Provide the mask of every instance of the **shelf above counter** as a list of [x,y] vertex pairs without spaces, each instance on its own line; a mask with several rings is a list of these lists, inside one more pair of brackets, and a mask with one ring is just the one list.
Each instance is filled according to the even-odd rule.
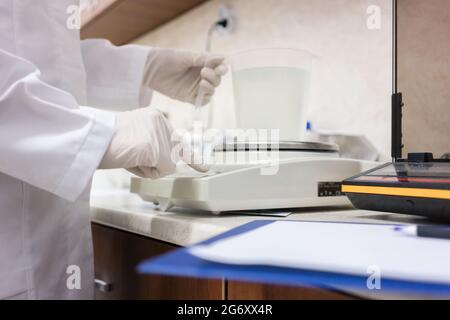
[[122,45],[127,43],[149,31],[171,20],[208,0],[95,0],[91,0],[90,5],[83,6],[81,12],[82,19],[81,39],[94,38],[104,38],[109,40],[116,45]]

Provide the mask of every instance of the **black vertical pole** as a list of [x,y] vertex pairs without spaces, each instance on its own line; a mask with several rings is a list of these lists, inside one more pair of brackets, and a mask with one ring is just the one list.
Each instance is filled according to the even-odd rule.
[[392,42],[393,50],[393,78],[393,91],[391,104],[392,110],[392,116],[391,120],[392,124],[391,133],[391,155],[394,162],[402,158],[402,151],[403,147],[402,140],[402,106],[403,108],[402,94],[398,92],[398,7],[397,0],[393,0],[393,44]]
[[398,35],[398,5],[397,0],[392,0],[393,5],[392,12],[392,32],[393,30],[392,39],[392,70],[393,74],[392,77],[392,82],[393,94],[396,94],[398,91],[397,82],[398,64],[397,66],[398,56],[398,39],[397,41]]

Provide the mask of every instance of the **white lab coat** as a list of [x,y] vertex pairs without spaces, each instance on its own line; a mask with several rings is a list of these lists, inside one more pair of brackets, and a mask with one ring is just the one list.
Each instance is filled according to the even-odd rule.
[[[108,41],[92,40],[80,42],[78,30],[69,30],[66,25],[68,5],[78,4],[78,0],[0,0],[0,298],[55,299],[93,298],[93,265],[89,205],[89,195],[91,178],[105,151],[113,134],[115,118],[111,113],[92,108],[108,108],[137,107],[149,105],[151,91],[141,86],[144,68],[149,52],[148,48],[137,46],[114,47]],[[77,271],[79,267],[81,288],[77,289]]]

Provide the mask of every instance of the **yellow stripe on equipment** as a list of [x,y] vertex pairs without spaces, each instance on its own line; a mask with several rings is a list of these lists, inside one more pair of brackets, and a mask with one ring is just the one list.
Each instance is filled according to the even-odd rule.
[[450,190],[425,189],[419,188],[411,188],[389,187],[362,186],[351,185],[342,185],[342,191],[346,193],[353,193],[372,194],[377,195],[400,196],[408,197],[425,198],[429,198],[450,200]]

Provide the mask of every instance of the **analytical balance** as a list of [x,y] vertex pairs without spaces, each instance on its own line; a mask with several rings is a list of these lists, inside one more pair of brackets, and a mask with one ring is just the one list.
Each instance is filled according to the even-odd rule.
[[164,211],[176,206],[209,211],[216,213],[231,211],[330,206],[350,205],[349,200],[341,193],[341,181],[346,177],[354,175],[377,165],[373,162],[339,158],[337,145],[306,142],[280,142],[275,150],[267,147],[269,143],[253,142],[240,144],[225,144],[215,148],[210,166],[211,171],[205,174],[196,172],[186,167],[180,167],[176,174],[157,180],[132,178],[131,192],[138,194],[142,199],[156,203]]
[[[169,210],[173,205],[217,213],[231,211],[279,209],[305,207],[350,205],[349,200],[341,193],[341,180],[373,167],[377,163],[340,158],[337,146],[332,144],[301,142],[301,133],[306,123],[306,114],[313,60],[313,55],[300,49],[281,48],[249,50],[227,57],[232,69],[236,123],[237,131],[231,134],[226,133],[213,144],[208,144],[208,164],[211,170],[205,174],[196,172],[186,166],[178,167],[177,173],[168,177],[156,180],[132,178],[131,192],[138,194],[142,199],[159,204],[162,210]],[[202,137],[205,135],[195,133],[195,124],[192,137]]]

